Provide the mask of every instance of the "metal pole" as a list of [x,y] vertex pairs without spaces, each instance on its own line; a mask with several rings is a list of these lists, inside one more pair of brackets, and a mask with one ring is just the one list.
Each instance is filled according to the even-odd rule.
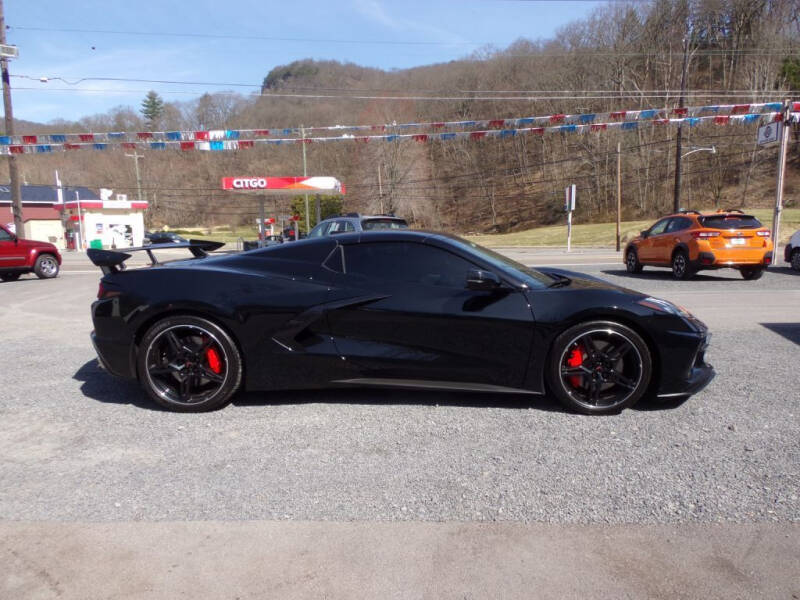
[[[673,213],[680,210],[681,171],[682,135],[682,122],[678,127],[676,138],[675,180],[674,185]],[[688,36],[683,39],[684,45],[684,51],[681,81],[681,91],[679,99],[679,108],[684,108],[685,102],[685,94],[688,63]]]
[[[306,231],[309,232],[311,228],[310,227],[310,218],[309,197],[307,193],[304,195],[305,207],[306,227]],[[306,142],[304,141],[302,143],[303,171],[303,176],[306,177],[307,173]],[[301,138],[305,140],[304,126],[301,123]]]
[[[7,155],[8,163],[12,205],[12,211],[15,228],[15,232],[18,237],[24,237],[24,224],[20,182],[18,172],[17,157],[13,154]],[[0,58],[0,69],[2,76],[3,97],[5,117],[5,135],[14,136],[14,124],[8,64],[8,58]],[[0,44],[6,45],[6,27],[2,0],[0,0]]]
[[620,252],[620,237],[621,215],[621,145],[618,141],[617,148],[617,197],[616,220],[616,251]]
[[782,112],[783,118],[780,125],[781,129],[780,149],[779,153],[777,173],[776,192],[776,202],[774,211],[772,229],[773,251],[773,257],[772,264],[774,265],[778,257],[780,217],[782,211],[783,193],[785,174],[787,149],[790,130],[789,124],[790,112],[790,103],[787,99],[784,103]]
[[320,195],[316,193],[315,200],[316,217],[316,221],[318,224],[321,220],[321,202]]
[[86,248],[84,233],[83,220],[81,209],[79,194],[78,190],[76,190],[75,195],[77,203],[78,217],[79,228],[80,244],[80,248]]
[[379,190],[379,194],[380,208],[379,214],[384,214],[383,203],[383,193],[382,189],[381,170],[381,164],[379,161],[377,170]]
[[259,200],[259,237],[258,246],[263,248],[265,240],[265,229],[264,225],[265,215],[265,208],[264,204],[265,202],[262,196]]

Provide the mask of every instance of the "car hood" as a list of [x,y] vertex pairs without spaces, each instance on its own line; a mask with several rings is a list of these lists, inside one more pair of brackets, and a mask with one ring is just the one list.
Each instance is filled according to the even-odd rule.
[[642,297],[646,297],[647,295],[632,289],[617,285],[589,274],[552,267],[537,267],[537,270],[546,274],[554,274],[570,278],[572,280],[570,285],[560,289],[580,289],[603,290],[614,291]]

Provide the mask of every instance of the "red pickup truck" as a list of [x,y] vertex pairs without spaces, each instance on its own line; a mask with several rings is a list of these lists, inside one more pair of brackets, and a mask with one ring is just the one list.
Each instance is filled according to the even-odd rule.
[[50,243],[23,239],[20,238],[0,224],[0,281],[13,281],[19,278],[24,273],[32,272],[42,279],[57,277],[62,260],[61,256],[56,246]]

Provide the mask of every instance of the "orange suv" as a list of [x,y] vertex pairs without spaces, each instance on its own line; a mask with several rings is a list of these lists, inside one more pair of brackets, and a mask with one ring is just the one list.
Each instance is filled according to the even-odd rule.
[[758,219],[739,210],[726,210],[705,214],[695,211],[684,211],[662,218],[630,242],[625,250],[624,259],[628,273],[640,273],[645,266],[671,267],[674,277],[681,280],[691,278],[698,270],[724,268],[737,268],[745,280],[754,280],[760,278],[764,270],[773,261],[773,245],[769,232]]

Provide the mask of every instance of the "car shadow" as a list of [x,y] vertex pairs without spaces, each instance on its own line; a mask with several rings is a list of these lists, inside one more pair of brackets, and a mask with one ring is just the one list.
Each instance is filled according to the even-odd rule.
[[759,323],[764,327],[782,336],[788,340],[800,346],[800,323]]
[[768,268],[768,272],[773,273],[778,273],[786,275],[796,276],[800,276],[800,272],[796,271],[792,268],[787,266],[775,266]]
[[[333,404],[386,405],[455,406],[474,408],[489,407],[513,410],[528,409],[572,414],[550,395],[506,394],[497,394],[482,392],[435,391],[379,388],[358,388],[336,387],[316,390],[287,390],[248,392],[241,392],[235,395],[232,402],[233,406],[259,406],[312,404],[316,403]],[[137,382],[113,376],[100,367],[96,358],[82,365],[72,378],[81,382],[81,392],[87,397],[102,403],[119,404],[129,404],[138,408],[162,412],[167,410],[150,400]],[[687,398],[673,399],[666,401],[645,397],[632,408],[638,411],[668,410],[679,407]]]
[[87,397],[100,402],[114,404],[129,404],[139,408],[160,411],[166,410],[149,399],[137,382],[113,376],[105,370],[100,367],[97,359],[92,359],[80,367],[73,376],[75,380],[81,382],[80,391]]
[[[671,271],[667,269],[661,270],[650,270],[637,274],[633,274],[624,269],[609,269],[600,271],[605,274],[620,277],[642,280],[661,280],[678,281],[673,276]],[[724,277],[716,276],[701,272],[696,274],[690,279],[685,281],[688,282],[694,281],[731,281],[732,277]]]

